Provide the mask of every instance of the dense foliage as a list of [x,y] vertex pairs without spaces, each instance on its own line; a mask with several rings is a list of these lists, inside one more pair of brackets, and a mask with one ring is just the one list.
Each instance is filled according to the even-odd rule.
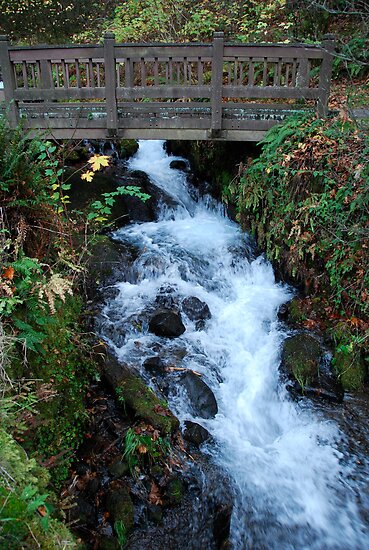
[[369,152],[369,139],[366,132],[361,132],[354,123],[345,117],[323,120],[304,115],[290,118],[284,125],[273,128],[264,139],[261,156],[245,169],[236,192],[240,215],[244,224],[250,226],[260,245],[271,259],[296,282],[303,283],[310,296],[319,296],[321,317],[335,324],[344,322],[352,337],[344,344],[366,346],[369,334],[369,253],[369,166],[367,160]]

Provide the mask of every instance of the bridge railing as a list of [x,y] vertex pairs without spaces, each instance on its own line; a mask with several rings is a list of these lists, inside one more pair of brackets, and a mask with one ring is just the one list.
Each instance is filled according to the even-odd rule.
[[[4,90],[0,92],[8,108],[8,115],[13,125],[17,124],[21,115],[29,127],[54,129],[69,136],[72,128],[105,130],[112,135],[134,128],[207,129],[214,138],[224,130],[241,130],[255,126],[242,113],[262,108],[281,107],[277,100],[284,100],[283,107],[288,110],[296,100],[314,100],[320,116],[327,114],[334,45],[333,37],[327,37],[320,46],[275,44],[257,45],[224,43],[223,33],[215,33],[212,44],[117,44],[113,34],[106,34],[103,45],[83,45],[19,47],[11,46],[5,37],[0,37],[0,61]],[[263,130],[268,126],[259,121],[259,128]]]

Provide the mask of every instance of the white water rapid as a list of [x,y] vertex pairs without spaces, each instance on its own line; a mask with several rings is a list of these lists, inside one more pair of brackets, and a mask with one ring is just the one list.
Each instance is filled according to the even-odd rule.
[[[137,153],[129,162],[130,169],[145,171],[154,183],[178,202],[177,208],[163,206],[160,221],[130,225],[116,232],[114,238],[137,247],[141,252],[134,265],[135,275],[117,284],[120,293],[105,307],[104,316],[124,325],[124,338],[110,342],[121,360],[139,365],[157,349],[181,358],[181,366],[201,373],[215,395],[219,410],[215,418],[204,420],[193,415],[183,390],[172,390],[168,399],[171,407],[181,420],[194,420],[208,429],[214,439],[207,452],[227,471],[234,484],[236,499],[231,528],[231,547],[237,549],[317,549],[362,550],[369,547],[369,533],[354,475],[354,460],[348,457],[346,442],[335,421],[327,419],[324,411],[304,400],[298,403],[291,400],[279,382],[278,367],[281,344],[286,334],[277,319],[278,307],[292,296],[287,287],[276,283],[271,265],[262,257],[253,258],[247,236],[210,200],[198,199],[188,192],[185,173],[169,168],[170,161],[160,141],[142,141]],[[168,342],[148,332],[147,326],[140,325],[140,315],[165,289],[174,292],[179,301],[189,296],[195,296],[209,305],[212,316],[203,330],[196,330],[195,324],[183,315],[186,331],[182,336]]]

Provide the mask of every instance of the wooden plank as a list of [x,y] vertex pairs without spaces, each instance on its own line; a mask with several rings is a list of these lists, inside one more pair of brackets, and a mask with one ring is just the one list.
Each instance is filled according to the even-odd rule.
[[32,62],[44,60],[55,61],[60,61],[63,59],[70,61],[74,61],[76,58],[86,60],[90,58],[98,58],[103,59],[103,47],[99,46],[90,46],[84,47],[80,46],[66,47],[60,47],[54,48],[50,46],[46,46],[46,47],[18,49],[11,49],[10,54],[10,58],[12,62],[20,62],[25,61]]
[[129,99],[151,98],[166,98],[170,99],[189,98],[211,98],[211,86],[176,86],[164,85],[162,86],[139,87],[127,88],[121,88],[117,89],[116,94],[117,98],[131,100]]
[[19,120],[19,114],[17,104],[15,100],[15,94],[16,83],[13,68],[9,54],[9,43],[6,36],[0,36],[0,63],[2,75],[2,79],[4,84],[4,96],[8,111],[8,117],[10,125],[13,128],[17,127]]
[[292,88],[283,86],[279,87],[245,86],[242,87],[238,86],[223,86],[223,97],[238,98],[249,98],[282,99],[286,98],[297,99],[318,99],[320,92],[318,88],[309,88],[305,87],[301,88]]
[[220,32],[218,33],[214,33],[213,44],[212,74],[211,77],[211,103],[212,109],[211,132],[214,136],[221,131],[222,123],[222,97],[223,75],[223,59],[224,37],[224,33]]
[[323,53],[320,46],[314,46],[298,45],[294,46],[281,44],[261,45],[253,45],[251,46],[246,44],[234,45],[229,45],[225,44],[224,49],[224,59],[237,57],[240,59],[245,59],[250,57],[267,58],[274,58],[274,59],[290,57],[296,57],[300,59],[322,59]]
[[184,57],[207,57],[210,61],[212,54],[212,46],[208,44],[197,45],[193,44],[179,45],[162,45],[156,44],[140,45],[130,44],[126,46],[116,46],[115,51],[117,59],[121,59],[130,58],[136,60],[143,58],[159,58],[159,60],[165,60],[170,57],[173,58],[184,59]]
[[105,90],[107,109],[107,126],[108,134],[112,136],[116,135],[118,117],[117,113],[116,82],[116,73],[115,69],[116,65],[115,51],[115,35],[112,33],[106,33],[104,37],[104,44]]
[[104,99],[106,95],[105,88],[79,88],[74,87],[72,88],[65,88],[44,90],[39,88],[26,90],[22,89],[15,90],[14,94],[15,100],[26,101],[55,101],[65,99],[63,100]]

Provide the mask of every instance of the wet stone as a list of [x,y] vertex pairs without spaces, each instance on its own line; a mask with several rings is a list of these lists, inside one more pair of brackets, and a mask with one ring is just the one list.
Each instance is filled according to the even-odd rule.
[[202,379],[191,371],[187,371],[181,378],[181,382],[185,388],[194,413],[198,416],[204,418],[212,418],[218,413],[218,408],[216,400],[212,391]]
[[196,297],[192,296],[185,298],[182,303],[182,307],[184,312],[190,320],[195,321],[204,321],[211,318],[211,313],[209,308],[207,304]]
[[148,516],[149,519],[155,523],[160,524],[162,521],[163,515],[163,511],[161,506],[149,504],[147,508]]
[[123,485],[119,487],[112,487],[106,495],[106,509],[112,522],[122,521],[128,533],[128,531],[133,527],[134,517],[134,509],[132,501],[128,491]]
[[149,331],[157,335],[158,336],[172,338],[178,337],[183,334],[186,330],[181,318],[180,314],[172,310],[163,308],[156,311],[150,320],[149,325]]
[[182,160],[174,160],[170,162],[170,168],[179,170],[186,171],[188,170],[188,167],[186,161]]
[[185,421],[185,430],[183,436],[185,440],[197,446],[199,446],[211,437],[209,432],[205,428],[198,424],[191,421]]
[[165,371],[166,366],[163,360],[158,356],[154,356],[149,358],[144,361],[143,366],[147,371],[156,375],[163,374]]
[[129,473],[129,467],[127,463],[119,458],[116,460],[111,464],[110,464],[108,469],[110,474],[113,478],[119,478]]

